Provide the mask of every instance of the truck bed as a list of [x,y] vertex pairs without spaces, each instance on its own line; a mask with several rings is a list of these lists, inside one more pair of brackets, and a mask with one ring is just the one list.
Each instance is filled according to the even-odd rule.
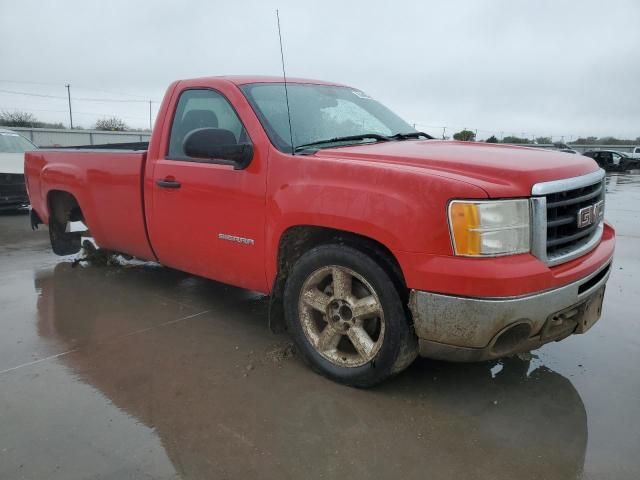
[[82,206],[85,222],[97,244],[103,248],[118,251],[125,251],[142,259],[155,259],[147,237],[144,213],[143,185],[146,151],[110,149],[46,149],[29,152],[25,155],[25,170],[32,206],[43,222],[49,223],[49,203],[52,193],[59,190],[68,192],[74,196]]

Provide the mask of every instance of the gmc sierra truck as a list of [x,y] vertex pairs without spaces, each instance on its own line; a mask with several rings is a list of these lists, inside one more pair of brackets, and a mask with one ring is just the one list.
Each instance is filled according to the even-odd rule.
[[[347,86],[318,81],[264,77],[211,77],[173,82],[163,100],[149,144],[114,145],[99,149],[54,149],[26,152],[25,165],[32,225],[47,224],[54,253],[66,256],[80,251],[82,236],[91,236],[99,247],[149,260],[190,273],[270,295],[269,323],[274,330],[288,329],[303,359],[316,371],[336,381],[362,387],[374,385],[406,368],[418,355],[453,361],[480,361],[526,351],[589,329],[599,318],[614,251],[614,230],[604,219],[605,174],[591,158],[535,149],[468,142],[438,141],[417,130],[362,91]],[[89,231],[77,232],[68,225],[81,220]]]

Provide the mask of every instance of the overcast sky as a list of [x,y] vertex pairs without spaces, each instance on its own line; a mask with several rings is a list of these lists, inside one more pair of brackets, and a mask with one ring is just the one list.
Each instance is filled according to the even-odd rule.
[[[160,100],[167,85],[174,79],[223,74],[281,74],[275,7],[280,10],[288,75],[336,81],[360,88],[427,132],[441,136],[444,125],[450,130],[477,129],[481,139],[495,133],[573,138],[586,135],[640,137],[640,0],[578,1],[399,1],[391,2],[331,0],[315,1],[174,1],[0,0],[0,110],[28,110],[42,120],[68,123],[65,82],[71,85],[75,123],[89,128],[98,117],[115,114],[134,127],[148,127],[148,99]],[[126,103],[87,101],[80,98],[130,100]],[[40,97],[11,94],[4,91],[31,93],[63,98]]]

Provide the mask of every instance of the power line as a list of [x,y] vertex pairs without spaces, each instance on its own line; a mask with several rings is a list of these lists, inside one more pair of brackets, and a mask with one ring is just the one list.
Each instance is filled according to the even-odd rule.
[[[74,84],[76,89],[107,93],[117,95],[136,97],[142,99],[147,99],[148,97],[144,95],[128,93],[119,91],[107,90],[92,88]],[[58,83],[45,82],[23,81],[4,80],[0,79],[0,83],[19,84],[27,84],[49,86],[54,86],[59,87],[62,85]]]
[[[2,109],[3,110],[13,110],[17,111],[20,110],[30,112],[47,112],[62,113],[66,113],[67,111],[68,110],[63,110],[41,109],[37,109],[27,108],[12,106],[7,106]],[[78,113],[82,113],[80,112],[75,112]]]
[[[126,103],[147,103],[151,100],[141,100],[112,99],[98,98],[78,97],[74,97],[74,100],[79,101],[103,102]],[[40,94],[29,92],[14,91],[10,90],[0,89],[0,93],[28,96],[46,98],[63,99],[67,99],[67,97],[54,95]],[[150,101],[154,103],[160,103],[159,101],[155,100]]]
[[0,80],[0,83],[21,84],[46,85],[44,86],[60,86],[60,84],[56,83],[39,82],[29,81],[20,81],[4,80]]
[[[0,95],[5,94],[10,95],[21,96],[59,101],[65,100],[68,104],[68,110],[50,109],[34,109],[26,108],[22,106],[12,108],[19,110],[30,112],[50,112],[59,114],[65,112],[69,114],[69,126],[74,129],[73,116],[78,115],[81,117],[90,117],[99,118],[111,115],[115,113],[106,111],[111,110],[116,107],[97,107],[103,111],[95,112],[77,111],[74,107],[80,102],[103,104],[119,104],[123,106],[135,104],[139,105],[148,104],[148,117],[117,114],[118,117],[137,123],[141,120],[147,120],[152,129],[153,113],[153,104],[159,104],[160,102],[156,100],[150,99],[146,96],[96,89],[84,89],[99,92],[109,93],[113,95],[124,95],[137,97],[141,99],[108,98],[91,96],[73,96],[73,105],[70,90],[70,84],[67,83],[63,86],[67,89],[66,96],[49,93],[39,93],[25,89],[0,88]],[[20,82],[8,80],[0,80],[0,83],[15,84],[55,86],[61,89],[62,85],[53,83],[41,82]],[[83,90],[82,88],[74,84],[74,91]],[[5,102],[0,102],[0,105],[5,104]],[[51,91],[53,89],[49,88],[47,90]]]
[[161,103],[156,100],[134,100],[116,99],[112,99],[90,98],[82,97],[80,98],[76,98],[76,100],[95,102],[103,102],[126,103],[147,103],[150,101],[153,103]]
[[[135,97],[142,99],[146,99],[149,98],[143,95],[135,94],[134,94],[116,91],[107,90],[90,88],[84,87],[75,87],[85,90],[97,92],[107,93],[115,95],[121,95]],[[155,103],[159,103],[160,102],[152,101]],[[147,101],[149,100],[144,100]]]
[[65,98],[67,97],[42,94],[41,94],[22,92],[11,91],[2,89],[0,89],[0,93],[14,94],[21,95],[46,98],[67,99]]

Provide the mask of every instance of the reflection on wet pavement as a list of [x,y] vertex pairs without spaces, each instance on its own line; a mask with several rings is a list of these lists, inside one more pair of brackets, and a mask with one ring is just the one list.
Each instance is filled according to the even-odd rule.
[[0,270],[4,286],[0,291],[0,433],[0,478],[474,478],[509,479],[638,478],[640,470],[640,404],[638,299],[640,295],[640,177],[619,174],[609,178],[606,214],[619,233],[616,263],[607,292],[603,319],[587,334],[546,346],[530,356],[476,364],[458,364],[421,360],[397,378],[371,391],[342,387],[312,373],[289,349],[287,336],[270,334],[266,326],[266,299],[255,294],[150,264],[131,267],[75,266],[50,254],[45,231],[31,237],[24,217],[0,217]]

